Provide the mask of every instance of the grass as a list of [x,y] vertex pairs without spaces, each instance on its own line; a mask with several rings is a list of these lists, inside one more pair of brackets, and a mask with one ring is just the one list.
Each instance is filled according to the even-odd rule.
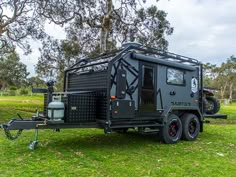
[[228,115],[228,119],[231,120],[236,120],[236,104],[234,101],[234,103],[227,105],[222,105],[220,112],[224,114],[227,114]]
[[0,99],[0,123],[5,122],[14,117],[16,117],[17,112],[18,113],[23,117],[31,117],[33,112],[36,112],[37,108],[40,111],[44,110],[43,109],[43,96],[1,96]]
[[228,105],[224,105],[222,102],[221,107],[221,108],[219,113],[221,114],[225,114],[227,115],[227,119],[223,120],[221,119],[208,119],[212,122],[210,123],[219,124],[236,124],[236,104],[235,102],[233,103]]
[[[231,124],[236,118],[236,104],[229,106],[222,106],[222,113],[230,113],[229,121],[221,123],[217,122],[213,124],[205,124],[203,132],[196,141],[192,142],[181,141],[177,144],[173,145],[169,145],[161,144],[156,135],[141,135],[131,131],[126,134],[120,134],[114,133],[106,136],[101,129],[65,129],[60,132],[54,132],[50,130],[40,130],[40,143],[38,149],[32,151],[27,148],[28,142],[32,140],[34,135],[33,131],[25,131],[20,138],[15,141],[10,141],[6,140],[2,131],[0,131],[0,176],[97,176],[109,176],[113,177],[122,176],[181,176],[235,176],[236,172],[236,124]],[[0,97],[0,116],[1,121],[9,117],[18,111],[21,107],[32,110],[43,105],[36,100],[42,101],[42,98],[37,97],[18,98],[11,97],[3,104],[7,105],[2,109],[2,101],[6,97]],[[10,112],[5,112],[3,115],[4,109],[12,110]],[[29,99],[28,103],[21,101]],[[26,108],[28,104],[31,108]],[[15,104],[9,103],[14,101]]]

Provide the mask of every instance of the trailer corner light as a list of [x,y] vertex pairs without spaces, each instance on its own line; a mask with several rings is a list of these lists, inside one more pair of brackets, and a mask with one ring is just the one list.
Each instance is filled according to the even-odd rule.
[[115,96],[111,96],[111,99],[115,99],[117,97]]

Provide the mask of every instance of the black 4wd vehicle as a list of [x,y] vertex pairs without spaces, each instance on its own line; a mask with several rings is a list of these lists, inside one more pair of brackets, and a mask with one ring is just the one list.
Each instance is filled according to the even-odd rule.
[[[213,100],[205,91],[202,84],[203,75],[202,72],[202,64],[195,59],[190,58],[167,52],[160,51],[153,48],[148,48],[136,43],[130,43],[119,50],[93,58],[82,59],[72,67],[65,71],[64,86],[64,91],[57,93],[53,91],[53,82],[48,82],[48,89],[35,89],[34,91],[45,92],[45,104],[43,114],[38,114],[30,119],[15,119],[1,126],[9,139],[16,139],[23,129],[35,129],[35,140],[29,144],[32,150],[37,144],[38,129],[44,129],[87,128],[100,128],[104,129],[105,133],[118,132],[125,132],[129,129],[133,128],[143,133],[159,133],[163,142],[170,144],[178,142],[181,138],[188,141],[195,140],[203,129],[204,118],[207,113],[212,114],[216,112],[206,108],[205,104]],[[10,130],[20,130],[16,136],[10,135]],[[223,114],[220,116],[210,115],[210,117],[226,118]]]

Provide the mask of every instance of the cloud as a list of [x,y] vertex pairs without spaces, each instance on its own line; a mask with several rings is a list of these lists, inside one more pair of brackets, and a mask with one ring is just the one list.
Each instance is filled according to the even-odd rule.
[[199,59],[203,62],[220,63],[225,60],[231,55],[235,54],[236,44],[236,37],[235,33],[236,23],[235,25],[236,14],[234,8],[236,5],[236,1],[232,0],[221,1],[215,0],[175,0],[167,1],[161,0],[158,4],[159,9],[165,10],[168,14],[167,18],[175,29],[173,34],[167,37],[169,44],[169,50],[174,52]]
[[31,76],[35,75],[35,71],[34,66],[37,64],[38,58],[40,55],[40,53],[38,49],[40,48],[41,44],[39,42],[31,40],[30,43],[32,49],[32,53],[28,55],[24,55],[24,54],[23,50],[18,47],[16,48],[17,52],[20,56],[21,62],[22,62],[27,66],[27,70],[30,74],[30,76]]

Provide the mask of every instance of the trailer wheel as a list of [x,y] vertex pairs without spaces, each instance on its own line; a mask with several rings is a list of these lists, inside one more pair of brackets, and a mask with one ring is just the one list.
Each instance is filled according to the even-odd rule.
[[164,143],[169,144],[173,144],[177,143],[180,138],[181,138],[182,134],[182,125],[181,121],[178,116],[174,114],[170,114],[167,119],[167,121],[163,128],[162,127],[161,134],[161,138]]
[[196,115],[189,113],[186,114],[185,113],[181,119],[183,127],[182,135],[182,139],[189,141],[193,141],[194,140],[198,137],[200,130],[200,123],[198,117]]
[[215,114],[220,110],[220,104],[219,100],[214,97],[210,96],[212,97],[207,96],[209,97],[206,97],[206,101],[204,103],[207,105],[204,105],[206,115],[207,114],[212,114],[210,115]]

